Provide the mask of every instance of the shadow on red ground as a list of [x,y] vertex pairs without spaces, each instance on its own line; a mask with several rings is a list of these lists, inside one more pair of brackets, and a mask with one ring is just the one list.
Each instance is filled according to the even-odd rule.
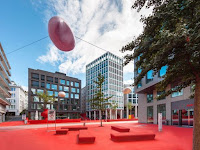
[[171,126],[163,126],[163,131],[158,133],[157,129],[157,125],[152,125],[132,123],[124,123],[122,124],[117,124],[125,127],[129,127],[131,132],[142,132],[147,130],[156,133],[155,140],[147,141],[117,142],[113,142],[110,138],[110,133],[117,131],[111,130],[111,125],[104,125],[104,127],[99,127],[99,125],[87,125],[90,133],[96,137],[95,144],[77,144],[77,134],[79,134],[79,131],[69,131],[67,135],[53,135],[56,133],[53,131],[47,133],[46,128],[36,129],[29,129],[19,130],[9,129],[11,130],[5,129],[0,129],[0,136],[1,150],[58,150],[62,150],[66,149],[71,150],[108,150],[106,149],[113,150],[192,150],[192,134],[193,128],[186,128]]

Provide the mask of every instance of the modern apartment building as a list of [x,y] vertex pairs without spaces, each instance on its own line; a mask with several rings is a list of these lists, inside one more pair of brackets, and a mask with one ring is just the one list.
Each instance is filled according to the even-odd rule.
[[[124,89],[126,88],[130,88],[131,90],[132,91],[128,94],[124,94],[124,118],[127,118],[127,120],[129,115],[134,115],[135,118],[138,118],[138,97],[134,90],[134,87],[128,84],[124,84]],[[131,107],[129,106],[127,105],[129,105],[131,104],[131,106],[132,107],[130,111],[128,107]]]
[[[122,67],[123,60],[119,57],[109,52],[107,52],[101,56],[90,63],[86,66],[86,78],[87,96],[87,100],[92,99],[94,96],[96,89],[96,85],[93,81],[97,81],[97,77],[100,72],[104,77],[105,81],[104,82],[102,88],[103,86],[102,93],[103,91],[105,97],[114,96],[108,101],[114,105],[117,105],[117,108],[113,111],[112,107],[108,106],[106,111],[101,113],[103,113],[103,118],[114,119],[118,118],[122,118],[123,114],[124,105],[123,92],[123,65]],[[99,117],[99,111],[95,110],[92,109],[89,102],[88,101],[86,106],[87,116],[92,119],[98,119]]]
[[6,98],[10,98],[11,94],[9,93],[10,89],[9,84],[11,83],[10,78],[11,75],[10,70],[11,68],[8,61],[3,49],[1,45],[1,42],[0,45],[0,123],[5,121],[6,107],[7,105],[11,105],[10,104],[7,100]]
[[87,103],[86,97],[87,99],[86,95],[87,91],[87,87],[86,86],[82,88],[81,91],[81,105],[82,113],[86,113],[86,101]]
[[[34,119],[36,110],[38,110],[39,114],[39,120],[41,117],[41,113],[43,109],[44,104],[41,99],[38,98],[37,93],[47,91],[49,95],[55,96],[55,102],[52,104],[47,104],[47,108],[50,109],[55,109],[57,118],[61,119],[66,118],[78,118],[80,117],[81,109],[81,80],[72,77],[66,76],[66,74],[58,72],[53,73],[41,70],[37,70],[31,69],[29,67],[28,74],[28,105],[28,109],[31,119]],[[59,97],[58,94],[60,91],[64,91],[66,95],[65,95],[64,99],[63,97]]]
[[12,104],[9,106],[7,106],[6,111],[7,109],[7,114],[5,115],[10,116],[19,116],[22,111],[26,109],[27,111],[27,107],[26,104],[28,103],[27,101],[26,92],[22,87],[17,85],[14,81],[11,81],[10,87],[11,89],[10,94],[11,92],[11,98],[7,98],[7,100]]
[[[158,113],[162,113],[162,116],[163,124],[180,125],[185,125],[192,126],[193,124],[193,118],[194,100],[189,98],[189,97],[191,93],[191,87],[187,87],[183,89],[179,92],[175,92],[168,96],[160,100],[156,100],[155,96],[161,95],[163,91],[156,90],[156,84],[163,80],[163,78],[162,78],[166,73],[167,66],[163,66],[159,72],[155,75],[153,75],[153,71],[152,70],[148,71],[147,75],[143,78],[139,84],[135,88],[135,92],[138,93],[138,107],[139,105],[138,114],[139,122],[142,123],[152,123],[157,124],[158,122]],[[168,85],[166,91],[168,90],[177,86],[176,82],[172,85]],[[139,69],[135,71],[135,77],[141,70]],[[139,58],[139,57],[134,61],[136,62]],[[178,84],[178,79],[177,82]]]

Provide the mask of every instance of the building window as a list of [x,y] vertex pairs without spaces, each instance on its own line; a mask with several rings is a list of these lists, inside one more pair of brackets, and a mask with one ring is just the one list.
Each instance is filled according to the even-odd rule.
[[153,94],[147,94],[147,103],[149,103],[153,101]]
[[[181,91],[173,92],[171,95],[172,98],[175,97],[184,95],[183,94],[183,88]],[[172,85],[172,90],[174,90],[179,87],[177,86]]]
[[43,82],[41,82],[41,87],[44,88],[45,88],[45,83]]
[[75,94],[75,99],[79,99],[79,94]]
[[46,86],[47,89],[50,89],[50,83],[47,83]]
[[141,88],[142,86],[142,82],[140,81],[137,86],[137,88]]
[[153,79],[153,70],[151,70],[147,72],[146,79],[146,83],[148,83],[152,81]]
[[165,123],[166,117],[166,105],[164,104],[159,104],[161,105],[157,105],[157,114],[160,113],[162,113],[162,122]]
[[71,98],[74,98],[74,94],[71,94]]
[[64,86],[64,91],[68,91],[67,92],[69,91],[69,87]]
[[76,88],[71,88],[71,92],[75,93],[76,92]]
[[44,90],[40,89],[37,89],[37,93],[44,93]]
[[54,94],[57,98],[58,96],[58,92],[56,91],[55,90]]
[[15,88],[11,88],[11,91],[15,91]]
[[32,74],[32,78],[35,79],[39,80],[39,74],[33,73]]
[[79,93],[79,89],[77,87],[77,93]]
[[79,83],[77,82],[75,82],[75,87],[79,87]]
[[53,91],[48,91],[48,94],[51,96],[53,96]]
[[35,87],[39,87],[39,82],[37,81],[31,81],[31,86]]
[[58,78],[55,78],[55,83],[58,83]]
[[47,81],[52,82],[53,82],[53,77],[47,76]]
[[31,89],[31,94],[36,94],[36,89],[32,88]]
[[67,79],[67,84],[69,87],[69,81]]
[[71,81],[71,86],[73,86],[73,81]]
[[59,90],[62,91],[63,90],[63,86],[59,86]]
[[[157,96],[159,96],[165,93],[165,91],[157,91]],[[166,98],[166,97],[161,98],[163,99],[159,99],[157,100],[162,100]]]
[[45,75],[41,75],[41,80],[45,81],[43,80],[45,80]]
[[159,75],[157,76],[161,77],[165,75],[167,70],[167,66],[163,66],[163,68],[162,66],[159,72]]
[[38,96],[33,96],[33,102],[39,102],[39,100]]
[[173,92],[172,94],[172,98],[179,96],[182,96],[183,94],[183,89],[179,92],[180,91],[176,92]]
[[56,90],[57,90],[57,85],[53,84],[52,83],[51,89]]
[[60,79],[60,84],[66,85],[65,84],[65,80],[64,79]]
[[147,109],[147,123],[153,123],[153,106],[148,106]]
[[65,98],[69,98],[69,93],[65,93]]

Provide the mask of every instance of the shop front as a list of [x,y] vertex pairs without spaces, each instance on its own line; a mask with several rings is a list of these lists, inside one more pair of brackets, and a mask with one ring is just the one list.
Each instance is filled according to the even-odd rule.
[[174,102],[172,102],[172,125],[187,126],[193,126],[193,122],[194,110],[194,99],[187,99],[189,100],[185,100]]

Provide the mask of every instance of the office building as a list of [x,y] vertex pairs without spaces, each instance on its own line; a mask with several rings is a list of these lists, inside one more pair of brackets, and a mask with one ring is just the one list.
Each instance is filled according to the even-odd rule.
[[0,69],[1,67],[0,72],[0,123],[5,121],[6,107],[7,105],[11,105],[10,104],[7,100],[6,98],[10,98],[11,94],[9,93],[10,89],[9,84],[11,83],[10,78],[11,75],[10,70],[11,68],[8,61],[3,49],[1,45],[1,42],[0,44]]
[[[134,87],[128,84],[124,84],[124,89],[128,87],[129,89],[130,87],[131,91],[129,94],[124,94],[124,118],[127,118],[128,120],[129,116],[129,115],[133,115],[134,118],[138,118],[138,97],[134,90]],[[131,105],[131,109],[131,110],[127,107],[130,107],[130,106],[127,105]]]
[[[97,81],[98,74],[101,73],[101,75],[103,75],[105,80],[102,87],[103,87],[102,92],[103,92],[105,97],[113,96],[109,101],[109,103],[113,103],[112,104],[117,106],[118,107],[114,110],[108,105],[106,111],[102,112],[103,114],[102,113],[103,118],[113,119],[122,118],[123,114],[124,105],[123,92],[123,65],[122,67],[123,60],[119,57],[109,52],[107,52],[87,65],[86,68],[86,78],[87,96],[87,100],[89,100],[93,98],[96,90],[96,85],[93,81]],[[91,119],[98,119],[99,117],[99,111],[95,110],[92,109],[89,102],[88,101],[86,106],[87,116]]]
[[[163,124],[179,125],[183,125],[192,126],[193,124],[193,118],[194,100],[189,98],[189,97],[191,93],[192,92],[191,87],[187,87],[178,92],[175,92],[160,100],[158,100],[155,98],[164,92],[172,88],[176,87],[177,84],[168,85],[167,90],[163,91],[156,90],[156,84],[163,80],[164,79],[162,77],[166,74],[167,66],[163,66],[159,72],[155,75],[153,75],[153,71],[152,70],[148,71],[146,75],[135,88],[135,91],[138,95],[138,118],[140,123],[152,123],[157,124],[158,122],[158,113],[162,113],[162,120]],[[139,70],[135,70],[135,76],[137,76],[137,74],[141,72],[140,68]],[[134,61],[136,62],[139,58],[139,57]],[[178,84],[178,79],[177,82]]]
[[87,103],[86,96],[87,90],[86,86],[82,88],[81,91],[81,105],[82,113],[86,113],[86,101]]
[[[29,117],[34,120],[36,110],[38,110],[39,114],[39,120],[41,117],[41,112],[43,111],[44,105],[44,104],[41,99],[38,98],[37,93],[47,91],[49,95],[53,96],[54,94],[55,98],[55,102],[52,104],[47,104],[46,108],[56,110],[56,114],[57,118],[61,119],[68,118],[78,118],[80,117],[81,109],[81,80],[72,77],[66,76],[66,74],[58,72],[53,73],[41,70],[37,70],[31,69],[29,67],[28,74],[28,105]],[[65,97],[59,97],[58,94],[61,90],[65,92]]]
[[22,111],[26,109],[27,109],[26,103],[27,105],[26,91],[24,91],[24,90],[21,86],[15,85],[17,84],[13,81],[12,80],[10,85],[11,91],[10,90],[11,95],[11,98],[7,98],[7,100],[12,104],[9,106],[7,106],[6,111],[7,109],[7,114],[5,115],[10,116],[19,116]]

